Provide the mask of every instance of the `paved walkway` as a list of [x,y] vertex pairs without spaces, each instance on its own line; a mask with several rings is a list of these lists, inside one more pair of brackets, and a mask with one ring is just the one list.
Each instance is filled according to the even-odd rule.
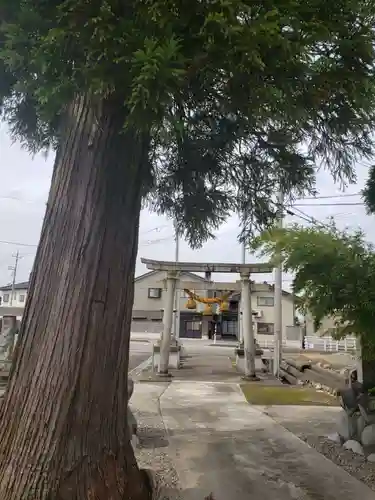
[[[219,348],[206,345],[198,347],[191,345],[183,348],[182,365],[180,369],[169,369],[174,381],[191,381],[191,383],[199,381],[242,383],[242,374],[236,368],[234,364],[234,349],[226,347]],[[263,383],[275,385],[282,383],[275,379],[272,375],[261,373],[262,363],[260,358],[256,358],[256,368],[257,374]],[[143,370],[141,374],[133,379],[140,381],[156,381],[160,380],[153,370],[151,366],[146,370]]]
[[169,438],[168,450],[181,481],[185,500],[202,500],[211,492],[215,500],[351,500],[355,499],[374,500],[375,494],[370,489],[307,445],[268,416],[246,403],[237,384],[233,383],[173,381],[168,387],[162,384],[137,384],[133,403],[146,409],[152,395],[160,396],[160,409]]

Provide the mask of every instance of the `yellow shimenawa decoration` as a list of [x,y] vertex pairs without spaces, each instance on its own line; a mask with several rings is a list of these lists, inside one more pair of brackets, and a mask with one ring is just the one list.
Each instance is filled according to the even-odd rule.
[[196,302],[191,298],[189,298],[187,303],[185,307],[192,310],[196,309]]
[[213,312],[211,306],[215,304],[219,304],[220,312],[227,312],[229,309],[229,305],[228,298],[232,295],[232,291],[225,293],[222,297],[210,298],[201,297],[187,289],[184,289],[184,292],[190,297],[186,305],[186,308],[191,309],[196,309],[196,302],[207,304],[203,312],[203,315],[211,315]]
[[208,304],[206,304],[204,309],[202,313],[205,316],[212,316],[213,312],[212,305]]
[[225,301],[223,301],[219,307],[220,312],[225,312],[229,311],[229,302]]

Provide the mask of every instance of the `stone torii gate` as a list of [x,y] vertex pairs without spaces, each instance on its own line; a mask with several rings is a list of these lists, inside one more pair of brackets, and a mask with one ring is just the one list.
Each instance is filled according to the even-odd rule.
[[[160,360],[158,370],[160,376],[169,376],[168,370],[169,366],[169,358],[172,336],[173,310],[175,293],[180,273],[184,272],[203,273],[210,275],[215,272],[218,273],[240,273],[240,283],[234,282],[230,289],[240,291],[243,310],[243,336],[245,360],[245,378],[251,380],[256,380],[255,367],[255,347],[252,317],[252,307],[251,302],[250,279],[251,274],[260,273],[273,273],[273,267],[268,263],[244,264],[179,262],[163,261],[141,258],[141,262],[146,265],[147,269],[158,271],[164,271],[166,274],[166,289],[163,318],[163,329],[160,347]],[[212,289],[216,289],[214,282],[209,282],[205,285],[207,290]]]

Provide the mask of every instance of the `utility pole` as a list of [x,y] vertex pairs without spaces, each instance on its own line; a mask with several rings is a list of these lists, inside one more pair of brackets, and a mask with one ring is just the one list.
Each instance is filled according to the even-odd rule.
[[15,288],[16,278],[18,266],[18,263],[21,257],[19,254],[19,251],[16,251],[18,252],[14,255],[11,256],[15,258],[15,262],[14,266],[9,266],[9,268],[8,269],[12,271],[12,284],[10,302],[10,306],[12,306]]
[[[241,345],[244,341],[243,322],[243,309],[244,311],[242,292],[241,294],[240,305],[240,309],[238,321],[239,331],[239,341]],[[246,245],[244,241],[241,246],[241,263],[244,264],[246,263]]]
[[[180,291],[179,284],[178,282],[175,290],[174,305],[174,320],[173,331],[175,339],[178,340],[179,336],[180,316]],[[176,221],[174,221],[175,241],[175,259],[176,265],[179,261],[179,235]]]
[[[280,365],[282,357],[282,285],[282,274],[283,272],[281,256],[280,254],[278,264],[275,270],[274,302],[275,319],[274,342],[274,375],[279,376]],[[279,211],[277,223],[278,228],[283,228],[283,206],[284,198],[281,189],[278,195],[278,199]]]

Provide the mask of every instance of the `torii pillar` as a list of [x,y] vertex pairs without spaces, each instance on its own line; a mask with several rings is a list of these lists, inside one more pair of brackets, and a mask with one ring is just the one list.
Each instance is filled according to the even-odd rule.
[[160,345],[160,358],[158,370],[159,375],[168,375],[170,346],[172,339],[172,334],[173,316],[175,292],[178,275],[177,271],[168,271],[166,281],[166,293],[163,317],[163,330]]
[[244,356],[245,359],[244,370],[244,379],[249,380],[256,381],[260,380],[255,371],[255,359],[256,349],[253,329],[251,295],[250,288],[251,284],[250,279],[250,273],[240,273],[241,281],[241,300],[243,308],[242,326],[243,330]]

